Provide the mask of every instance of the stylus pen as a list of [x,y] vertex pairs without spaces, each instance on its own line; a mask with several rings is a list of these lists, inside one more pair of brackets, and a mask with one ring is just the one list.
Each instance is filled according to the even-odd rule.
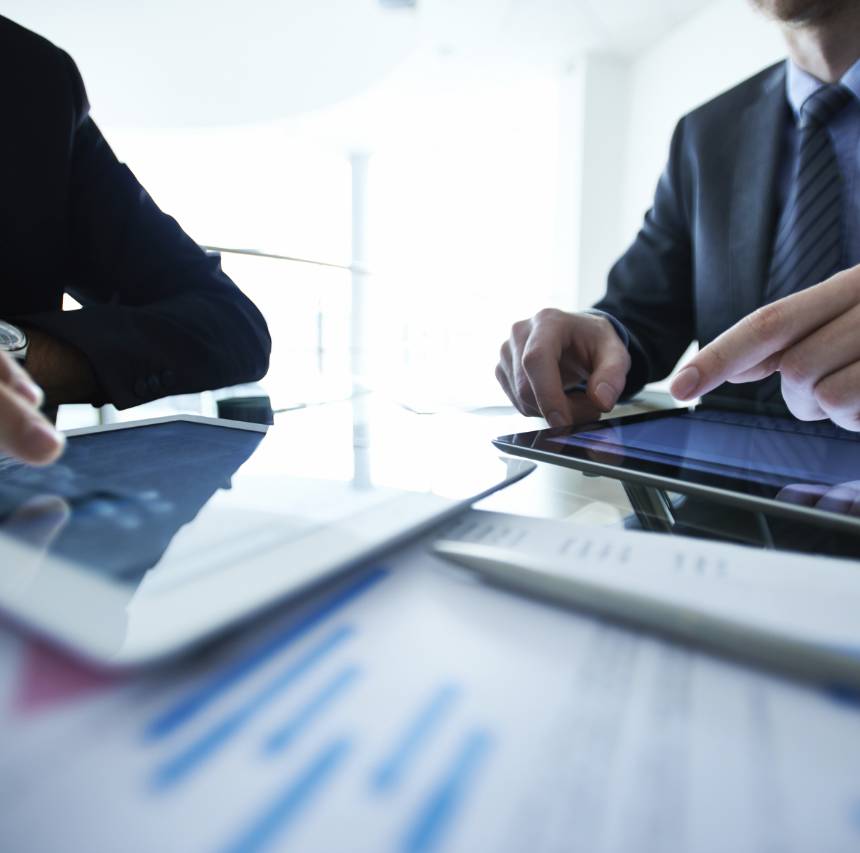
[[576,577],[560,561],[544,560],[496,546],[470,542],[439,540],[433,546],[433,551],[447,560],[472,570],[494,583],[523,593],[590,612],[704,647],[742,660],[777,669],[790,674],[836,685],[860,687],[860,649],[829,646],[784,631],[670,601],[660,595],[613,586],[581,575]]

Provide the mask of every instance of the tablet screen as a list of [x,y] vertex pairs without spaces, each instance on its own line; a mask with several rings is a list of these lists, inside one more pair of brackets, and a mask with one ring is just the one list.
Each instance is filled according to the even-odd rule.
[[255,450],[264,436],[259,432],[179,421],[72,437],[61,460],[45,468],[30,467],[8,458],[0,459],[0,531],[28,544],[41,545],[52,554],[123,581],[134,581],[158,562],[179,530],[194,519],[219,490],[230,490],[233,475]]
[[860,479],[860,437],[827,421],[803,422],[776,417],[716,410],[693,410],[670,417],[608,425],[550,439],[556,443],[602,451],[621,452],[626,457],[675,465],[707,473],[726,474],[774,486],[805,482],[833,485]]
[[706,489],[718,489],[736,498],[775,501],[860,519],[860,434],[844,430],[827,421],[802,422],[792,418],[749,412],[701,407],[606,419],[596,424],[552,429],[501,437],[496,444],[507,450],[601,473],[616,471],[619,478],[637,480],[636,475],[646,475],[647,481],[668,490],[700,494]]
[[[43,555],[57,557],[123,585],[166,586],[292,544],[294,558],[313,535],[324,532],[345,545],[356,533],[355,549],[386,534],[390,525],[408,530],[412,510],[401,501],[408,490],[391,486],[368,464],[357,464],[351,431],[341,437],[354,455],[343,457],[334,445],[313,456],[286,428],[266,431],[183,420],[170,421],[71,436],[61,460],[42,469],[0,457],[0,544],[9,537]],[[440,476],[417,494],[429,496],[424,503],[448,507],[453,501],[431,490],[445,483]],[[486,466],[476,465],[478,482],[487,482]],[[488,452],[495,476],[501,465]],[[457,487],[473,488],[468,478],[457,482]],[[374,513],[387,514],[383,521],[371,521]]]

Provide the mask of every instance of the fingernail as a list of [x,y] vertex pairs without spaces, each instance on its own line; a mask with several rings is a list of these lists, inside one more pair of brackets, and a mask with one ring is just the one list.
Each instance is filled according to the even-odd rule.
[[40,458],[51,458],[65,445],[65,437],[62,433],[58,433],[52,426],[40,420],[32,420],[25,430],[22,438],[24,451],[29,455]]
[[547,414],[546,419],[551,427],[559,427],[564,425],[566,421],[563,415],[556,411],[552,411]]
[[614,406],[616,399],[616,392],[607,382],[600,382],[595,390],[595,396],[603,409],[608,411]]
[[697,390],[700,382],[700,374],[697,368],[693,366],[689,366],[684,368],[675,378],[672,383],[670,390],[674,397],[681,399],[687,399],[695,396]]
[[44,393],[40,387],[31,381],[25,378],[19,378],[14,381],[12,386],[14,390],[37,407],[43,403],[44,399]]

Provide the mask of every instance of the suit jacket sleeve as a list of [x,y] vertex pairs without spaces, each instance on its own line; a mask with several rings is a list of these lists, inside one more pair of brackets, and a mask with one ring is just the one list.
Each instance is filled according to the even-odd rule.
[[70,56],[61,52],[68,78],[71,101],[75,113],[69,156],[69,211],[72,277],[70,291],[85,307],[76,311],[49,311],[16,318],[79,349],[91,362],[105,399],[121,409],[172,393],[188,393],[256,380],[267,371],[271,343],[266,323],[259,311],[221,270],[219,258],[206,255],[175,221],[160,210],[127,167],[118,161],[91,118],[83,82]]
[[654,201],[634,242],[610,271],[606,295],[594,306],[620,321],[629,333],[629,347],[632,363],[624,393],[626,397],[634,394],[646,384],[668,375],[695,335],[691,236],[689,218],[684,199],[689,197],[684,164],[684,119],[676,128],[672,141],[669,162],[658,183]]

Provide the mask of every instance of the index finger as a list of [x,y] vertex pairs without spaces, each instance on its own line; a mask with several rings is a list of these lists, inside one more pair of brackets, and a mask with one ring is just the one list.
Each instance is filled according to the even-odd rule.
[[706,346],[685,366],[672,383],[670,390],[676,398],[684,400],[705,394],[723,383],[747,371],[806,336],[856,304],[860,295],[860,267],[855,267],[836,275],[822,283],[764,306],[749,314]]
[[559,426],[570,422],[571,418],[568,399],[564,391],[559,363],[560,348],[552,342],[542,341],[529,341],[522,357],[522,364],[541,413],[551,426]]
[[38,465],[44,465],[53,462],[61,453],[65,443],[62,433],[57,433],[44,417],[16,394],[5,384],[0,383],[0,453],[9,453],[25,462]]
[[0,382],[5,383],[35,406],[40,406],[44,401],[44,394],[39,386],[35,384],[23,368],[12,358],[4,352],[0,352]]

